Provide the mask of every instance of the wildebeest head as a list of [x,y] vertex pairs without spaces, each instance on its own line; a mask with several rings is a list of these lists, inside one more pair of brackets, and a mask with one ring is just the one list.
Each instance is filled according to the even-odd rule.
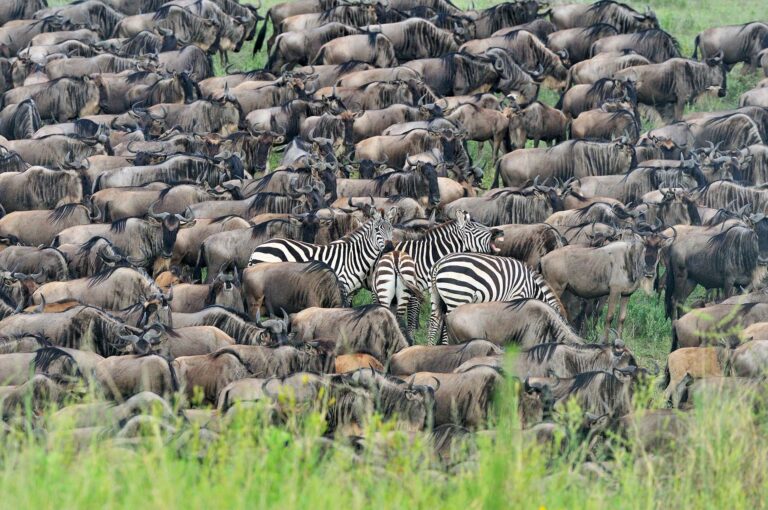
[[428,385],[416,385],[389,378],[370,369],[360,369],[346,376],[346,380],[354,386],[365,388],[376,396],[376,401],[380,412],[385,416],[397,415],[400,421],[419,430],[431,426],[432,416],[435,402],[434,398],[435,389]]
[[210,287],[209,294],[206,301],[209,303],[214,303],[234,310],[243,311],[243,299],[241,291],[241,284],[236,267],[230,271],[220,271]]
[[634,146],[627,137],[623,136],[619,139],[613,141],[614,145],[614,149],[616,156],[623,159],[629,163],[629,168],[635,168],[637,165],[637,158],[636,151]]
[[159,291],[151,296],[146,297],[142,304],[143,308],[143,312],[137,324],[140,327],[149,324],[157,323],[172,327],[172,316],[170,308],[170,303],[173,298],[173,291],[171,287],[167,295]]
[[611,351],[611,366],[614,368],[623,368],[631,366],[637,366],[636,360],[632,352],[625,344],[622,340],[617,338],[615,339],[610,347]]
[[298,178],[294,176],[289,183],[290,189],[287,196],[304,201],[305,205],[304,207],[306,211],[313,211],[327,206],[325,199],[325,186],[322,182],[312,178],[309,183],[301,187],[296,186]]
[[[327,230],[333,226],[334,221],[330,218],[321,218],[314,211],[300,214],[293,214],[290,219],[292,224],[298,231],[298,235],[296,238],[304,242],[313,243],[318,244],[319,238],[318,234],[324,229]],[[336,236],[331,234],[328,241],[335,240]]]
[[266,170],[269,157],[273,145],[278,145],[283,143],[285,139],[285,134],[284,130],[282,132],[272,131],[261,131],[251,132],[257,141],[255,152],[251,161],[251,165],[257,170],[262,171]]
[[254,322],[258,327],[263,328],[269,337],[269,343],[272,345],[284,345],[289,343],[289,333],[291,320],[287,313],[283,309],[283,319],[272,316],[268,319],[261,321],[257,310]]
[[644,13],[633,13],[634,18],[638,22],[636,26],[638,31],[653,29],[659,29],[659,23],[656,14],[647,6]]
[[762,213],[749,215],[748,221],[756,233],[758,238],[758,246],[759,252],[758,259],[758,263],[762,265],[768,265],[768,218]]
[[173,249],[179,229],[184,228],[194,227],[195,221],[192,216],[191,210],[187,209],[184,216],[179,214],[161,213],[154,213],[153,208],[154,204],[149,208],[148,215],[148,221],[153,225],[161,229],[161,237],[162,241],[160,254],[165,258],[170,258],[173,253]]
[[304,360],[302,368],[305,371],[317,373],[331,373],[334,371],[336,354],[335,353],[336,347],[335,342],[326,340],[314,340],[302,344],[299,348],[304,356]]
[[705,60],[707,66],[706,75],[706,81],[709,91],[715,91],[718,97],[725,97],[727,90],[727,70],[723,61],[723,51],[721,50],[718,54]]
[[13,151],[9,151],[0,145],[0,167],[6,172],[22,172],[30,166],[23,160],[19,154]]
[[472,221],[469,214],[459,209],[456,213],[456,221],[463,236],[464,250],[468,252],[485,253],[499,252],[501,249],[496,246],[495,242],[503,242],[504,238],[502,230],[489,228],[479,223]]
[[329,203],[333,202],[338,198],[337,193],[337,177],[333,165],[326,164],[325,162],[320,162],[316,163],[311,163],[313,179],[323,186],[324,192],[323,198]]
[[670,238],[660,232],[660,226],[652,227],[649,225],[641,225],[641,229],[634,232],[642,237],[642,243],[635,243],[634,247],[641,255],[639,262],[640,267],[636,268],[637,276],[641,282],[641,286],[644,292],[648,295],[653,295],[653,283],[655,279],[661,250],[667,247],[674,241],[674,237]]

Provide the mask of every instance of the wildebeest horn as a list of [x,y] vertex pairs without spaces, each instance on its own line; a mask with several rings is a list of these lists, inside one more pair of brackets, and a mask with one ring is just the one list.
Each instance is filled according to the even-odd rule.
[[98,255],[103,259],[108,262],[119,262],[123,258],[115,254],[110,250],[108,245],[103,245],[99,250]]
[[285,309],[281,307],[282,315],[283,313],[283,318],[286,324],[286,326],[290,326],[291,321],[290,318],[289,313],[288,315]]
[[158,200],[150,204],[147,215],[149,216],[156,219],[162,220],[170,216],[170,213],[166,212],[162,213],[155,213],[154,210],[155,205],[160,201]]

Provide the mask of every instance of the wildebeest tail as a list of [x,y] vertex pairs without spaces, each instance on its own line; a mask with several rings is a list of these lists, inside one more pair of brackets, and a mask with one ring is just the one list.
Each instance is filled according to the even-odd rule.
[[193,277],[195,280],[202,281],[202,268],[206,265],[205,248],[205,242],[203,242],[199,248],[198,255],[195,267],[193,271]]
[[253,54],[255,54],[262,49],[264,41],[266,37],[267,26],[269,21],[271,18],[271,9],[266,12],[261,29],[257,37],[254,45]]
[[694,45],[694,51],[691,58],[695,60],[698,60],[698,52],[700,41],[700,35],[695,36]]
[[[665,302],[665,316],[671,318],[674,312],[673,295],[675,291],[675,281],[673,264],[671,262],[666,269],[665,289],[664,290],[665,294],[664,298]],[[677,347],[673,347],[674,350]]]
[[677,321],[675,320],[673,321],[672,322],[672,341],[671,348],[670,352],[673,352],[679,348],[679,339],[677,331],[676,326]]
[[499,158],[494,164],[495,168],[495,172],[494,179],[492,183],[491,188],[495,188],[498,187],[500,175],[500,166],[501,158]]

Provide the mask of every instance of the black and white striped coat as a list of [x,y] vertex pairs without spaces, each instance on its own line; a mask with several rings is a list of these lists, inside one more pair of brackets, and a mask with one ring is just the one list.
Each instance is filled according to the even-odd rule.
[[[409,300],[408,307],[408,324],[407,331],[409,335],[413,335],[418,326],[418,320],[421,303],[421,295],[429,289],[431,274],[431,270],[439,260],[449,254],[470,252],[489,253],[493,251],[498,251],[493,244],[493,235],[498,232],[477,222],[471,221],[470,215],[463,211],[457,211],[455,220],[430,229],[422,238],[414,240],[404,241],[395,245],[395,250],[407,253],[413,259],[415,267],[415,285],[418,290]],[[380,283],[384,286],[385,282]]]
[[337,275],[349,300],[350,293],[360,288],[365,278],[391,238],[392,227],[387,219],[375,217],[350,234],[328,245],[317,245],[289,239],[272,239],[257,247],[250,257],[249,266],[264,262],[299,262],[320,261],[330,266]]
[[419,296],[419,290],[416,286],[416,268],[412,258],[407,252],[394,250],[381,256],[373,272],[371,288],[373,289],[375,303],[391,308],[394,302],[396,309],[396,316],[399,322],[405,323],[407,308],[411,296]]
[[432,345],[437,341],[438,332],[443,339],[447,338],[444,320],[445,314],[464,304],[497,301],[509,301],[515,299],[538,299],[550,305],[562,315],[564,313],[561,303],[540,274],[516,259],[491,255],[466,253],[449,255],[441,259],[434,267],[431,274],[431,287],[432,307],[429,326],[428,340]]

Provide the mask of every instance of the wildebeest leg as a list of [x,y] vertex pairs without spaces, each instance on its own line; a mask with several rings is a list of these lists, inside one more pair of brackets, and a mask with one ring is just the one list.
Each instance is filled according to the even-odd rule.
[[726,279],[724,283],[722,291],[723,291],[724,298],[726,299],[730,297],[734,294],[735,284],[734,280],[732,279]]
[[621,297],[619,292],[611,289],[608,299],[608,308],[605,320],[604,332],[603,339],[607,342],[609,337],[608,334],[613,322],[613,320],[617,303]]
[[534,148],[538,148],[540,143],[540,139],[539,138],[535,138],[533,144]]
[[678,100],[675,104],[674,109],[674,120],[677,121],[682,119],[684,110],[685,102],[684,98],[683,100],[679,99]]
[[626,296],[622,295],[620,298],[620,308],[618,328],[617,332],[619,338],[622,338],[623,328],[624,322],[626,318],[627,314],[628,302],[631,296],[627,295]]

